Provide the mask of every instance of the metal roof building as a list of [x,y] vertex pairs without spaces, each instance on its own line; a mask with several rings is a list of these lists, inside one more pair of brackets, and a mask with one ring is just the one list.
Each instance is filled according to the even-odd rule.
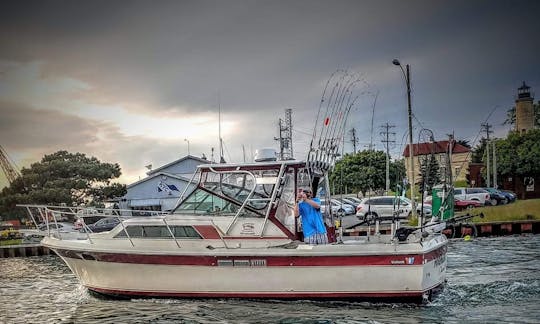
[[118,203],[120,209],[131,209],[155,211],[169,211],[173,209],[177,203],[182,193],[188,184],[198,165],[211,163],[207,160],[189,155],[153,170],[148,171],[146,177],[138,181],[127,186],[127,194],[120,199]]

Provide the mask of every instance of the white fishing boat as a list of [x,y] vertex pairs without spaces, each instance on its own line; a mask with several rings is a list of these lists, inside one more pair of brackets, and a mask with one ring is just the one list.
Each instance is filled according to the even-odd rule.
[[[113,230],[99,233],[87,233],[85,239],[66,239],[57,235],[49,235],[41,243],[56,252],[77,277],[82,285],[91,291],[110,296],[145,297],[264,298],[297,299],[360,299],[399,300],[421,302],[428,299],[445,284],[447,240],[436,228],[400,228],[396,223],[389,235],[379,234],[364,236],[343,236],[339,230],[335,231],[333,216],[326,213],[325,220],[329,230],[330,244],[312,245],[303,242],[299,219],[294,216],[294,208],[299,188],[309,187],[316,193],[320,187],[328,188],[328,172],[332,166],[341,128],[330,138],[322,138],[322,144],[313,145],[306,161],[266,159],[262,162],[200,165],[192,180],[196,187],[191,193],[185,195],[171,213],[132,217],[123,216],[131,211],[115,211],[122,220]],[[53,207],[25,205],[30,213],[46,214]],[[323,127],[332,127],[332,122],[324,119]],[[85,214],[71,210],[65,213]],[[56,215],[62,209],[54,209]]]
[[[363,237],[338,236],[336,241],[323,245],[310,245],[299,241],[298,221],[294,216],[293,208],[297,189],[304,181],[306,163],[299,161],[274,161],[248,164],[210,164],[200,166],[197,174],[198,186],[178,207],[172,214],[126,218],[110,232],[88,233],[86,239],[66,239],[56,235],[46,236],[42,243],[60,256],[87,289],[103,294],[118,296],[170,297],[302,298],[329,298],[394,299],[420,301],[427,298],[445,283],[447,238],[439,233],[417,230],[395,231],[389,235],[374,235]],[[40,209],[44,212],[53,207],[41,206],[26,206]]]

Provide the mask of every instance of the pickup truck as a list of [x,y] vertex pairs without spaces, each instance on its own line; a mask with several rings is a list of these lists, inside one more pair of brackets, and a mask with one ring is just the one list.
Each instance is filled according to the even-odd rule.
[[454,188],[454,198],[461,200],[468,200],[477,201],[483,205],[491,205],[491,200],[489,192],[483,189],[479,188]]

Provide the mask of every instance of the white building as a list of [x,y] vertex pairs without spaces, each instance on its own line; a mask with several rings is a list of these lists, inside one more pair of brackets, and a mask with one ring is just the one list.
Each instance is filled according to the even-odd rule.
[[[169,211],[175,207],[182,193],[188,184],[196,170],[197,166],[201,164],[208,164],[210,161],[189,155],[153,170],[147,171],[147,177],[127,186],[127,194],[119,200],[119,208],[124,209],[150,210],[157,211]],[[186,191],[187,195],[194,187]]]

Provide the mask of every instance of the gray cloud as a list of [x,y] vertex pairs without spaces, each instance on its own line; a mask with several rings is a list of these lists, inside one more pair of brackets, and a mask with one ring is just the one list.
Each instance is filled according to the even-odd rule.
[[[388,122],[396,125],[396,152],[401,151],[400,142],[406,127],[406,101],[404,83],[400,71],[390,63],[396,57],[412,67],[413,104],[416,131],[423,127],[432,128],[439,139],[455,130],[457,138],[473,139],[493,107],[500,105],[490,121],[499,126],[507,108],[512,106],[516,89],[524,79],[538,92],[540,85],[540,69],[536,61],[540,46],[534,38],[540,28],[537,17],[540,7],[537,1],[385,1],[162,1],[155,3],[144,1],[100,1],[84,2],[62,1],[5,1],[0,12],[0,61],[27,64],[39,61],[43,77],[71,78],[87,84],[89,88],[77,94],[77,99],[88,104],[123,107],[131,112],[167,118],[196,115],[201,112],[217,114],[219,93],[223,120],[242,121],[233,138],[224,137],[232,159],[240,160],[243,145],[248,148],[276,145],[277,123],[285,108],[293,108],[297,152],[309,139],[324,83],[333,71],[341,67],[363,74],[373,91],[379,91],[374,119],[374,129],[371,135],[371,116],[372,98],[366,98],[351,115],[350,127],[356,127],[362,144],[372,139],[381,149],[379,125]],[[15,150],[31,150],[51,147],[66,147],[93,152],[113,161],[118,159],[132,173],[147,162],[165,163],[186,153],[183,139],[156,142],[142,137],[129,137],[113,125],[98,120],[73,117],[65,107],[62,112],[37,110],[20,102],[13,102],[0,108],[1,139]],[[191,151],[209,155],[209,148],[217,145],[217,134],[208,134],[208,142],[191,141]],[[39,108],[54,108],[52,102],[41,102]],[[68,108],[67,97],[56,96]],[[48,134],[49,129],[62,129],[61,133]],[[0,97],[4,102],[12,97]]]
[[0,120],[0,137],[6,146],[17,148],[22,147],[32,150],[42,148],[51,148],[58,147],[59,144],[69,147],[75,147],[96,141],[96,134],[99,128],[99,124],[93,121],[83,119],[59,112],[35,109],[21,104],[0,101],[0,114],[2,117]]

